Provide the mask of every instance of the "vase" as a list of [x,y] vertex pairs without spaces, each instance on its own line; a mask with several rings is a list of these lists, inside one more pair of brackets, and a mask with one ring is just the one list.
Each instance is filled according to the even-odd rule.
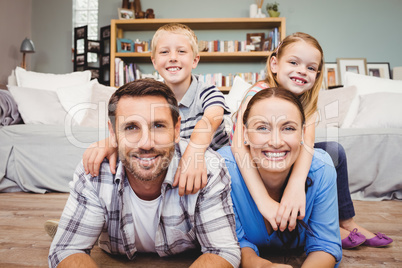
[[267,16],[266,15],[262,13],[262,12],[261,8],[258,8],[257,12],[257,16],[255,17],[259,18],[263,18]]
[[279,17],[280,16],[280,12],[279,11],[269,10],[268,11],[268,15],[269,13],[270,17]]

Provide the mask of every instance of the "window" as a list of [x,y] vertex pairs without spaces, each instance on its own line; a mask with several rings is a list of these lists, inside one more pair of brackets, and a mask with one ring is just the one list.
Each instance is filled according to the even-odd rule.
[[[74,28],[77,27],[88,25],[88,40],[98,40],[98,0],[73,0],[73,21],[72,25],[73,25],[72,33],[74,36]],[[97,62],[97,56],[93,53],[89,53],[88,58],[88,62]],[[84,43],[79,43],[77,49],[79,51],[84,51]]]

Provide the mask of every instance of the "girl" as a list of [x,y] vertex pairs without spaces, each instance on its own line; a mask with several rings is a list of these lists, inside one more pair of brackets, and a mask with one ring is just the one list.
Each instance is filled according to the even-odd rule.
[[[302,267],[333,267],[340,262],[342,255],[341,243],[337,213],[336,174],[334,167],[325,163],[331,161],[327,153],[317,149],[309,169],[308,178],[302,194],[306,197],[306,214],[303,221],[299,221],[294,232],[274,232],[270,225],[265,223],[263,218],[248,190],[240,173],[239,164],[235,159],[229,147],[225,147],[217,151],[223,156],[232,180],[232,188],[231,193],[236,220],[236,231],[241,249],[241,267],[291,267],[287,265],[272,264],[267,260],[258,256],[258,248],[265,246],[276,248],[292,249],[304,245],[307,256]],[[258,180],[275,201],[279,202],[288,183],[288,179],[295,162],[303,150],[303,133],[305,129],[305,119],[302,105],[297,97],[286,89],[274,87],[258,92],[249,102],[244,112],[241,129],[245,137],[245,143],[249,150],[248,154],[252,159],[259,173]]]
[[243,132],[237,130],[235,121],[233,128],[232,151],[238,163],[243,163],[239,167],[248,188],[260,211],[275,231],[279,228],[282,232],[287,228],[291,231],[296,227],[296,219],[303,220],[305,213],[305,202],[304,186],[313,156],[314,148],[321,148],[327,151],[336,166],[337,176],[339,216],[339,222],[343,248],[352,248],[364,243],[369,246],[384,246],[391,243],[391,239],[380,233],[375,234],[358,225],[353,219],[355,213],[349,190],[348,183],[347,165],[345,152],[342,146],[335,142],[314,143],[317,102],[319,92],[323,79],[323,50],[315,38],[307,34],[298,32],[286,37],[276,50],[267,59],[267,79],[257,82],[247,93],[238,111],[237,118],[241,123],[244,110],[252,96],[263,89],[280,86],[297,95],[304,108],[306,116],[306,130],[304,138],[304,147],[295,163],[283,195],[279,203],[273,200],[266,191],[259,177],[258,171],[252,167],[249,157],[249,149],[244,144]]

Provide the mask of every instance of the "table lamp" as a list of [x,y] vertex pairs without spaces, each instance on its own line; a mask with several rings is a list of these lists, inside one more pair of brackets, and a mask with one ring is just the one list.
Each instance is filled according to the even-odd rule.
[[22,43],[20,48],[20,52],[24,53],[23,54],[22,68],[26,69],[26,65],[25,54],[28,53],[33,53],[35,52],[35,48],[33,43],[31,39],[25,38]]

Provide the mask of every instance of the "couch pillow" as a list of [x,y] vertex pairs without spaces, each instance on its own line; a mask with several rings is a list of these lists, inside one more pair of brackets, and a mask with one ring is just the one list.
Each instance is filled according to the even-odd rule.
[[108,105],[111,95],[115,92],[117,88],[105,86],[96,82],[91,89],[91,102],[90,107],[88,107],[87,111],[83,119],[80,124],[82,126],[93,127],[101,129],[107,128],[108,114]]
[[90,107],[91,102],[92,88],[95,84],[98,84],[97,78],[88,82],[77,86],[61,87],[56,89],[57,94],[60,101],[63,107],[74,120],[75,120],[80,126],[87,112]]
[[83,84],[90,81],[91,76],[91,72],[88,70],[80,72],[76,72],[64,74],[38,73],[39,72],[27,71],[20,67],[16,67],[15,71],[16,75],[17,85],[20,87],[33,88],[45,90],[50,90],[54,91],[60,87],[74,86]]
[[359,106],[358,113],[353,123],[352,122],[351,128],[402,128],[402,104],[402,92],[400,93],[377,93],[362,95],[359,98]]
[[354,85],[349,87],[345,87],[328,90],[321,90],[319,94],[317,106],[318,111],[319,115],[319,121],[316,127],[318,128],[337,127],[341,126],[346,115],[353,98],[355,97],[357,89]]
[[347,114],[341,127],[344,128],[349,128],[353,123],[358,113],[359,107],[360,96],[362,95],[385,92],[392,93],[402,93],[402,81],[381,78],[369,76],[346,72],[345,75],[345,86],[351,86],[353,85],[357,87],[357,92],[351,103],[349,110]]
[[232,113],[236,112],[238,109],[243,99],[243,98],[248,90],[252,85],[246,82],[245,80],[238,76],[235,76],[232,87],[229,92],[229,94],[225,95],[225,100]]
[[53,91],[13,86],[8,86],[8,88],[16,102],[21,116],[25,123],[26,124],[40,124],[61,125],[65,125],[65,123],[76,125],[76,124],[68,115],[59,101],[57,94]]

